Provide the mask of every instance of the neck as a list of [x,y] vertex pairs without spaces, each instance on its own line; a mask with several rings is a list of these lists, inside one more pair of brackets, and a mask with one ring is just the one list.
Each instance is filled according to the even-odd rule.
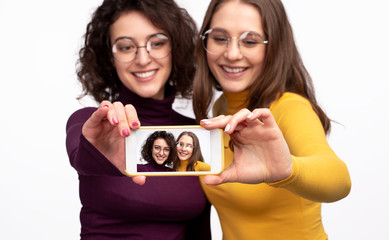
[[247,107],[248,103],[247,101],[247,97],[249,92],[249,90],[247,90],[240,92],[236,93],[228,92],[224,91],[223,94],[228,104],[228,114],[233,114],[237,112],[241,109]]

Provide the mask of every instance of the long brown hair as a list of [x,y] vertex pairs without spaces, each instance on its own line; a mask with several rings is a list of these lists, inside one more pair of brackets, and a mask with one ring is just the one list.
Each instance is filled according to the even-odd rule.
[[79,98],[89,94],[98,102],[105,100],[113,101],[117,98],[121,85],[122,85],[114,67],[109,32],[111,25],[124,13],[131,11],[137,11],[143,13],[156,27],[166,31],[172,44],[172,71],[169,80],[166,84],[172,85],[175,91],[185,97],[190,97],[192,90],[192,86],[195,69],[194,49],[197,32],[196,24],[185,9],[181,8],[172,0],[105,0],[96,10],[93,15],[91,20],[86,29],[84,45],[79,52],[79,59],[77,63],[77,76],[83,87],[83,93]]
[[[268,42],[264,60],[263,71],[250,88],[246,102],[248,109],[252,110],[259,107],[268,107],[285,92],[292,92],[301,95],[309,100],[314,110],[319,117],[324,129],[327,134],[331,125],[330,120],[317,103],[312,80],[303,63],[294,41],[293,32],[283,5],[280,0],[239,0],[240,2],[252,5],[257,9],[262,18],[264,33]],[[206,53],[202,46],[202,41],[199,37],[196,44],[197,70],[195,76],[193,99],[193,106],[197,122],[208,117],[209,108],[214,96],[213,90],[222,90],[220,86],[210,70],[207,62]],[[202,34],[209,29],[213,14],[220,8],[222,4],[232,0],[212,0],[206,13],[200,32]]]
[[[198,137],[192,132],[188,131],[184,131],[178,136],[177,141],[178,142],[182,136],[186,135],[192,138],[193,142],[193,147],[192,156],[189,158],[187,168],[186,166],[186,171],[195,171],[194,165],[195,165],[197,161],[205,162],[203,157],[202,154]],[[173,162],[173,170],[175,171],[180,168],[181,163],[179,158],[177,157],[176,157]],[[178,150],[177,153],[178,155]]]

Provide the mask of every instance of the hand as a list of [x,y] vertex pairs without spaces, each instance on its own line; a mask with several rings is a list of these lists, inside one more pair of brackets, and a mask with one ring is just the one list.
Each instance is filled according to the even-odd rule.
[[202,120],[200,124],[207,129],[224,128],[225,133],[229,134],[233,145],[234,157],[232,164],[218,175],[209,175],[204,178],[204,184],[214,185],[229,182],[254,183],[268,183],[282,180],[290,176],[293,169],[293,165],[288,146],[269,109],[256,109],[251,112],[247,109],[241,110],[233,116],[221,116],[211,119]]
[[123,104],[119,102],[112,103],[108,101],[103,101],[98,108],[84,124],[82,129],[82,133],[89,142],[97,149],[116,167],[125,175],[125,137],[130,136],[130,130],[139,128],[140,124],[135,108],[130,104],[123,106]]

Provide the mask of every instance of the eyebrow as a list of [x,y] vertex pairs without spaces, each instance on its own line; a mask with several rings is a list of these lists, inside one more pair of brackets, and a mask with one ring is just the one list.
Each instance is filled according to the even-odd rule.
[[[129,39],[133,41],[137,44],[138,44],[138,41],[132,37],[126,36],[120,36],[118,37],[112,42],[115,43],[120,40],[123,39]],[[146,35],[146,40],[149,40],[150,38],[159,34],[167,36],[169,38],[168,34],[166,34],[161,32],[157,32],[152,34],[151,34],[147,36]]]

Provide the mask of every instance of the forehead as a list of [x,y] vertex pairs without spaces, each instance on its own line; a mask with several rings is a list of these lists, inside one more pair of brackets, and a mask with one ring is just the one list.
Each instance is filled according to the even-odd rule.
[[230,1],[220,5],[218,9],[215,12],[213,16],[210,24],[210,28],[219,28],[223,29],[232,35],[236,35],[248,31],[255,31],[263,35],[263,30],[261,17],[259,11],[253,6],[249,4],[236,1]]
[[154,142],[154,145],[158,145],[162,147],[168,146],[168,145],[165,139],[161,138],[157,138]]
[[111,41],[112,41],[120,37],[128,37],[139,40],[144,39],[153,34],[158,33],[162,33],[166,34],[166,32],[161,29],[157,28],[144,14],[138,11],[132,11],[126,12],[121,14],[117,20],[111,25],[110,30]]
[[180,137],[179,141],[187,143],[189,143],[193,144],[193,140],[192,137],[191,137],[188,135],[184,135]]

